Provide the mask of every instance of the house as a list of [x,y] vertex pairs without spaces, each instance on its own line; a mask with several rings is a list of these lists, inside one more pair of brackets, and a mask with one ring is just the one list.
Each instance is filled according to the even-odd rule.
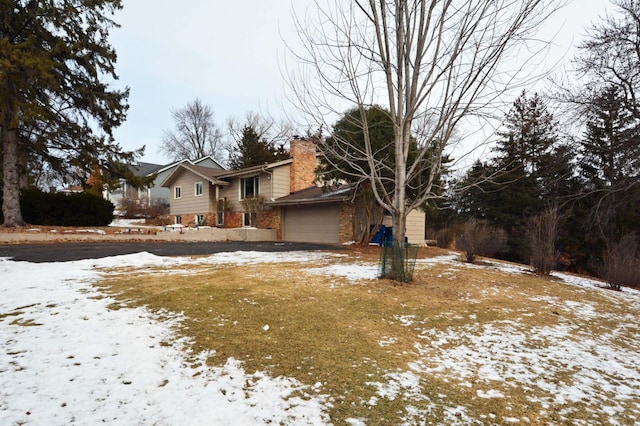
[[[204,225],[232,228],[252,227],[274,230],[277,240],[296,242],[308,242],[338,244],[354,240],[358,227],[370,225],[362,223],[357,200],[351,187],[345,186],[327,190],[317,186],[315,182],[315,171],[317,164],[316,146],[313,142],[302,139],[293,139],[290,144],[291,158],[276,162],[239,170],[225,170],[202,167],[188,162],[178,164],[162,183],[163,187],[170,189],[170,213],[175,223],[187,226]],[[424,213],[418,212],[412,216],[409,242],[423,244],[424,240]],[[422,223],[415,227],[421,217]]]
[[144,188],[137,188],[122,178],[118,187],[114,189],[103,191],[103,197],[113,203],[117,209],[125,207],[127,203],[135,203],[144,208],[148,208],[153,205],[158,204],[169,206],[170,194],[169,189],[161,186],[161,184],[172,171],[180,164],[187,163],[214,169],[225,169],[211,156],[207,156],[194,161],[188,160],[183,160],[166,165],[162,165],[144,162],[140,162],[135,165],[130,166],[130,168],[136,176],[143,177],[154,175],[156,176],[151,186]]

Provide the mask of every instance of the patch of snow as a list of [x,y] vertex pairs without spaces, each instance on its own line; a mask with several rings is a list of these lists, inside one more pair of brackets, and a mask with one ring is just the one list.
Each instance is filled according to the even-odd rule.
[[132,219],[116,218],[108,225],[111,227],[137,227],[143,225],[144,225],[145,221],[144,219]]
[[92,233],[102,235],[106,235],[106,233],[104,230],[96,229],[78,229],[74,232],[79,233]]
[[398,342],[398,338],[394,337],[383,336],[378,342],[379,346],[384,347],[390,346]]
[[306,272],[315,275],[326,275],[343,277],[351,281],[378,279],[378,268],[376,265],[364,264],[334,264],[326,267],[306,269]]
[[416,320],[416,316],[414,315],[395,315],[394,318],[395,319],[400,322],[403,326],[409,326],[413,325]]
[[416,264],[433,264],[446,263],[444,264],[451,263],[458,264],[459,254],[453,252],[446,255],[439,256],[428,258],[416,259]]
[[502,392],[495,390],[484,391],[478,388],[477,392],[477,396],[484,399],[501,398],[505,398],[505,396]]

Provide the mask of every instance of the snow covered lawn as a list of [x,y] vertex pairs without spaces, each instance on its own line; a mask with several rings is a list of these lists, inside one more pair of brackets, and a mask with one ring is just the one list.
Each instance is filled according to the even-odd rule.
[[[418,261],[415,284],[396,287],[375,278],[378,267],[371,259],[317,252],[273,253],[222,253],[202,258],[162,258],[144,253],[103,259],[62,263],[32,264],[0,259],[0,424],[228,424],[326,424],[336,422],[357,425],[381,422],[391,424],[640,424],[640,295],[634,291],[613,292],[599,288],[597,282],[557,273],[554,282],[533,277],[520,267],[497,264],[467,266],[447,255]],[[118,288],[97,286],[107,275],[123,284]],[[198,306],[185,296],[197,293]]]

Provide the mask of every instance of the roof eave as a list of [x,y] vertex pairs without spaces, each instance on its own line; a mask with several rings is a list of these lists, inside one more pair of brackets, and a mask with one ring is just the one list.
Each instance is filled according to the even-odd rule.
[[276,200],[265,203],[266,205],[275,206],[273,207],[282,206],[308,205],[313,204],[321,204],[342,202],[346,202],[350,201],[350,197],[346,196],[341,197],[321,198],[310,198],[294,200],[286,200],[280,201]]

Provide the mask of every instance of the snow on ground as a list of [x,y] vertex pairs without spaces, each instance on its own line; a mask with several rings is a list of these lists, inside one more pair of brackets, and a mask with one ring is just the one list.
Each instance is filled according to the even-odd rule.
[[364,264],[344,263],[346,264],[335,264],[320,268],[310,268],[305,272],[316,275],[343,277],[350,281],[371,280],[379,277],[378,265]]
[[[477,323],[472,320],[461,326],[450,326],[444,331],[426,327],[428,320],[411,315],[397,315],[394,320],[417,331],[417,342],[414,347],[420,357],[409,364],[409,371],[402,377],[388,375],[388,382],[370,384],[378,389],[378,395],[394,398],[402,390],[412,389],[411,393],[421,395],[418,378],[426,374],[469,388],[485,387],[475,390],[478,398],[507,398],[503,392],[493,387],[530,389],[533,396],[528,397],[528,401],[539,404],[544,408],[539,417],[548,419],[550,424],[557,424],[547,417],[547,409],[561,407],[560,415],[567,417],[560,423],[569,422],[572,411],[585,410],[596,418],[601,413],[608,415],[610,424],[640,425],[640,319],[640,292],[629,289],[619,292],[607,290],[603,282],[555,271],[553,275],[568,284],[590,291],[599,291],[599,295],[623,307],[623,314],[599,313],[590,303],[540,296],[548,305],[570,313],[583,321],[613,321],[619,326],[609,335],[594,336],[569,319],[555,326],[532,327],[520,323],[519,314],[512,320],[495,321],[490,323]],[[446,413],[449,424],[468,424],[487,421],[503,423],[529,423],[531,419],[507,417],[496,419],[488,415],[476,420],[468,416],[463,406]],[[530,272],[529,267],[499,262],[489,262],[487,267],[513,274]],[[460,263],[454,255],[449,255],[421,261],[427,264],[439,262],[461,268],[480,268],[484,266]],[[429,410],[408,411],[407,424],[413,424],[429,416]],[[622,406],[631,400],[636,408],[629,412]],[[444,402],[432,401],[431,410]],[[379,343],[387,345],[388,337]]]
[[[172,328],[181,317],[158,318],[143,308],[111,310],[107,307],[115,301],[104,296],[90,285],[100,277],[95,267],[173,265],[192,261],[186,258],[162,258],[143,253],[96,260],[35,264],[0,259],[0,420],[0,424],[96,424],[106,422],[121,424],[215,424],[236,425],[259,424],[323,424],[327,422],[323,396],[292,379],[270,377],[265,373],[245,374],[240,362],[230,358],[222,368],[192,368],[182,350],[189,342],[174,339]],[[222,258],[255,259],[255,253],[241,254]],[[262,254],[265,259],[277,259],[277,254]],[[298,255],[296,259],[307,259],[315,255]],[[194,354],[203,359],[216,354]],[[290,396],[294,393],[308,397]],[[286,258],[280,253],[280,262]]]
[[[216,353],[186,354],[190,342],[175,337],[172,330],[183,318],[168,312],[155,315],[143,308],[110,310],[112,300],[91,285],[101,276],[97,268],[132,266],[144,272],[160,266],[188,273],[182,266],[195,263],[216,265],[229,264],[304,262],[315,266],[307,272],[354,281],[376,278],[377,265],[349,262],[341,255],[313,252],[265,253],[237,252],[194,258],[159,257],[146,253],[95,260],[36,264],[0,259],[0,424],[94,424],[99,423],[136,424],[325,424],[331,421],[327,416],[328,398],[322,395],[320,388],[308,387],[288,377],[274,378],[265,373],[247,374],[238,360],[228,359],[222,368],[204,367],[207,357],[215,357]],[[558,273],[556,278],[589,291],[600,291],[603,296],[629,309],[614,320],[620,325],[611,335],[590,336],[569,319],[554,326],[525,327],[518,319],[479,323],[470,316],[468,323],[442,330],[427,328],[425,318],[401,314],[391,319],[416,331],[416,359],[403,371],[387,372],[384,382],[369,382],[378,395],[363,403],[377,404],[381,398],[407,400],[406,424],[421,423],[431,411],[417,408],[410,403],[427,400],[420,380],[432,375],[462,387],[476,388],[475,395],[483,399],[506,399],[509,387],[527,387],[534,391],[530,400],[545,407],[564,406],[568,419],[575,404],[595,413],[607,413],[611,424],[640,424],[633,418],[640,418],[640,322],[640,293],[634,291],[614,292],[601,289],[603,283]],[[491,413],[473,419],[465,407],[447,403],[446,394],[427,402],[443,409],[448,424],[491,423],[527,423],[531,419],[510,417],[497,418]],[[587,302],[540,297],[559,311],[566,310],[586,322],[604,317]],[[468,266],[457,261],[457,254],[418,261],[417,268],[440,262],[451,266],[451,271]],[[484,267],[497,268],[509,273],[526,273],[526,268],[495,263]],[[634,413],[624,413],[618,401],[636,401]],[[399,341],[395,336],[385,336],[379,344],[390,348]],[[186,359],[189,354],[201,360],[196,368]],[[362,419],[347,419],[352,426],[367,423]],[[625,347],[617,344],[624,330]]]
[[138,219],[133,219],[115,218],[109,226],[114,227],[136,227],[144,225],[145,221],[145,219],[144,218]]

